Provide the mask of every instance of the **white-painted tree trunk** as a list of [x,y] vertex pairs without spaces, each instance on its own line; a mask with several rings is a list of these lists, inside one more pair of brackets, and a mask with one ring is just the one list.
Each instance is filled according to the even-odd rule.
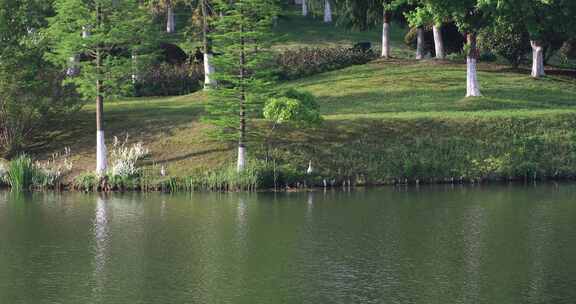
[[82,38],[86,38],[90,37],[91,33],[88,27],[87,26],[83,26],[82,29]]
[[390,56],[390,23],[383,23],[382,43],[382,57],[389,58]]
[[423,59],[424,57],[424,31],[422,27],[418,27],[417,30],[417,42],[416,59],[419,60]]
[[324,22],[327,23],[331,23],[332,21],[332,14],[331,5],[329,0],[325,0],[324,11]]
[[302,3],[302,16],[308,16],[308,9],[307,0],[302,0],[301,5]]
[[135,84],[139,81],[138,59],[138,57],[134,52],[131,56],[132,62],[132,83]]
[[246,167],[246,147],[244,146],[239,146],[238,151],[237,170],[237,172],[239,172],[243,171]]
[[66,75],[69,77],[73,77],[79,74],[79,70],[80,56],[78,55],[74,55],[69,58],[69,66],[66,71]]
[[436,59],[444,59],[445,57],[445,53],[443,39],[441,28],[441,25],[434,25],[433,28],[433,32],[435,49]]
[[536,41],[531,41],[532,52],[533,54],[532,65],[532,69],[531,76],[534,78],[539,78],[545,76],[544,62],[543,53],[543,47]]
[[479,82],[478,83],[477,72],[477,59],[470,56],[468,56],[467,59],[467,92],[466,97],[477,97],[481,96]]
[[98,129],[97,134],[97,148],[96,146],[97,160],[96,173],[100,176],[104,175],[107,169],[107,149],[105,144],[105,140],[104,131]]
[[172,4],[170,3],[168,3],[167,8],[167,25],[166,29],[167,33],[174,33],[175,31],[175,22],[174,9]]
[[212,59],[213,55],[208,53],[204,53],[204,70],[205,74],[204,89],[208,89],[212,87],[215,87],[217,84],[216,80],[212,77],[214,73],[215,70],[213,65],[212,64]]

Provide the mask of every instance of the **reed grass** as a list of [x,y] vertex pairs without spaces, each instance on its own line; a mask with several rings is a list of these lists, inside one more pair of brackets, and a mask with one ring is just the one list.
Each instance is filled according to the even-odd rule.
[[7,183],[10,187],[12,191],[19,192],[30,190],[33,184],[33,180],[38,173],[38,170],[36,169],[32,160],[29,156],[23,154],[14,159],[9,162],[5,178]]

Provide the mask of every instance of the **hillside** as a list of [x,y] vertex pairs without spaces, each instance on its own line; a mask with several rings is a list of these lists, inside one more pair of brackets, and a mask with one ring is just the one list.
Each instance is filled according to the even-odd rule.
[[[568,166],[574,157],[570,151],[576,125],[576,79],[564,76],[549,76],[542,80],[531,80],[527,71],[512,71],[507,67],[494,64],[479,64],[479,76],[484,97],[465,100],[465,64],[454,62],[416,61],[408,58],[412,53],[401,44],[403,30],[397,28],[393,34],[396,59],[382,60],[280,84],[284,88],[290,87],[310,91],[318,98],[326,122],[318,129],[305,132],[297,130],[281,130],[282,140],[278,140],[279,157],[297,168],[304,168],[311,159],[321,171],[336,176],[361,176],[381,182],[393,178],[442,178],[462,175],[472,160],[479,164],[471,176],[497,163],[513,162],[516,149],[536,149],[539,154],[530,153],[531,160],[521,159],[516,161],[527,162],[532,166],[558,171],[557,165]],[[203,132],[208,127],[200,122],[205,95],[199,92],[186,96],[159,98],[142,98],[107,102],[105,108],[105,122],[109,138],[129,134],[132,141],[143,141],[151,150],[155,163],[166,163],[171,175],[183,176],[199,168],[215,167],[234,159],[234,150],[222,144],[208,140]],[[279,20],[276,48],[349,45],[359,41],[378,42],[379,32],[355,33],[325,25],[321,21],[307,19],[291,14]],[[75,156],[75,173],[92,170],[94,155],[94,107],[88,104],[73,120],[65,122],[40,140],[34,152],[45,156],[66,146],[70,146]],[[563,160],[553,164],[542,164],[560,150],[566,153]]]

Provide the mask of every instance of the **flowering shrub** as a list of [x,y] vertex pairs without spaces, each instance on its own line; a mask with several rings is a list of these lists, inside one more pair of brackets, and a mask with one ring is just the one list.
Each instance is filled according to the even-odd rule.
[[114,141],[110,155],[111,157],[111,167],[108,175],[114,176],[129,177],[138,175],[140,172],[140,168],[138,168],[138,161],[144,159],[150,154],[149,150],[144,146],[142,142],[139,142],[129,146],[128,139],[128,134],[124,140],[124,141],[119,140],[118,137],[114,137]]
[[57,187],[62,184],[62,179],[72,170],[73,166],[71,159],[71,152],[70,148],[66,147],[63,153],[55,153],[51,155],[50,159],[44,162],[36,161],[34,165],[36,172],[32,180],[34,186],[40,188]]

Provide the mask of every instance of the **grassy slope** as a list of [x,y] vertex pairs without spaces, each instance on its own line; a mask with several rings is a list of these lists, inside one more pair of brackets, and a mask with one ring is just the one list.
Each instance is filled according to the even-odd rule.
[[[414,176],[430,174],[422,171],[421,166],[437,172],[446,169],[442,176],[449,176],[450,168],[437,168],[440,164],[422,164],[424,157],[436,158],[448,164],[461,156],[464,164],[470,157],[483,161],[500,148],[503,154],[511,147],[505,145],[495,146],[489,142],[529,137],[530,132],[554,139],[555,144],[571,139],[573,134],[563,134],[563,128],[576,126],[576,83],[574,79],[552,76],[540,81],[531,80],[526,73],[515,73],[502,66],[481,64],[479,76],[485,97],[465,100],[465,64],[455,63],[417,62],[409,59],[377,60],[369,64],[323,74],[280,85],[311,91],[319,98],[326,121],[323,126],[310,132],[283,129],[279,134],[284,137],[277,145],[286,152],[281,156],[298,167],[304,167],[311,158],[322,170],[336,175],[349,174],[363,174],[381,180],[415,170]],[[106,103],[105,116],[108,135],[121,135],[128,132],[133,140],[142,140],[150,147],[155,161],[168,163],[169,174],[184,175],[198,168],[215,166],[234,158],[234,151],[221,144],[207,141],[202,131],[208,127],[199,122],[205,97],[201,92],[185,96],[166,98],[150,98],[111,102]],[[377,45],[379,32],[357,33],[349,32],[323,24],[319,21],[290,15],[279,21],[277,48],[305,46],[323,46],[350,45],[359,41],[371,41]],[[90,104],[72,121],[68,121],[46,138],[46,144],[38,147],[39,153],[45,155],[64,146],[71,146],[76,155],[76,171],[92,170],[94,156],[93,123],[94,108]],[[401,44],[402,30],[394,30],[393,35],[395,56],[403,58],[412,54]],[[385,176],[379,176],[368,167],[387,172]],[[460,151],[458,147],[465,147],[477,154]],[[433,147],[447,146],[448,152]]]

